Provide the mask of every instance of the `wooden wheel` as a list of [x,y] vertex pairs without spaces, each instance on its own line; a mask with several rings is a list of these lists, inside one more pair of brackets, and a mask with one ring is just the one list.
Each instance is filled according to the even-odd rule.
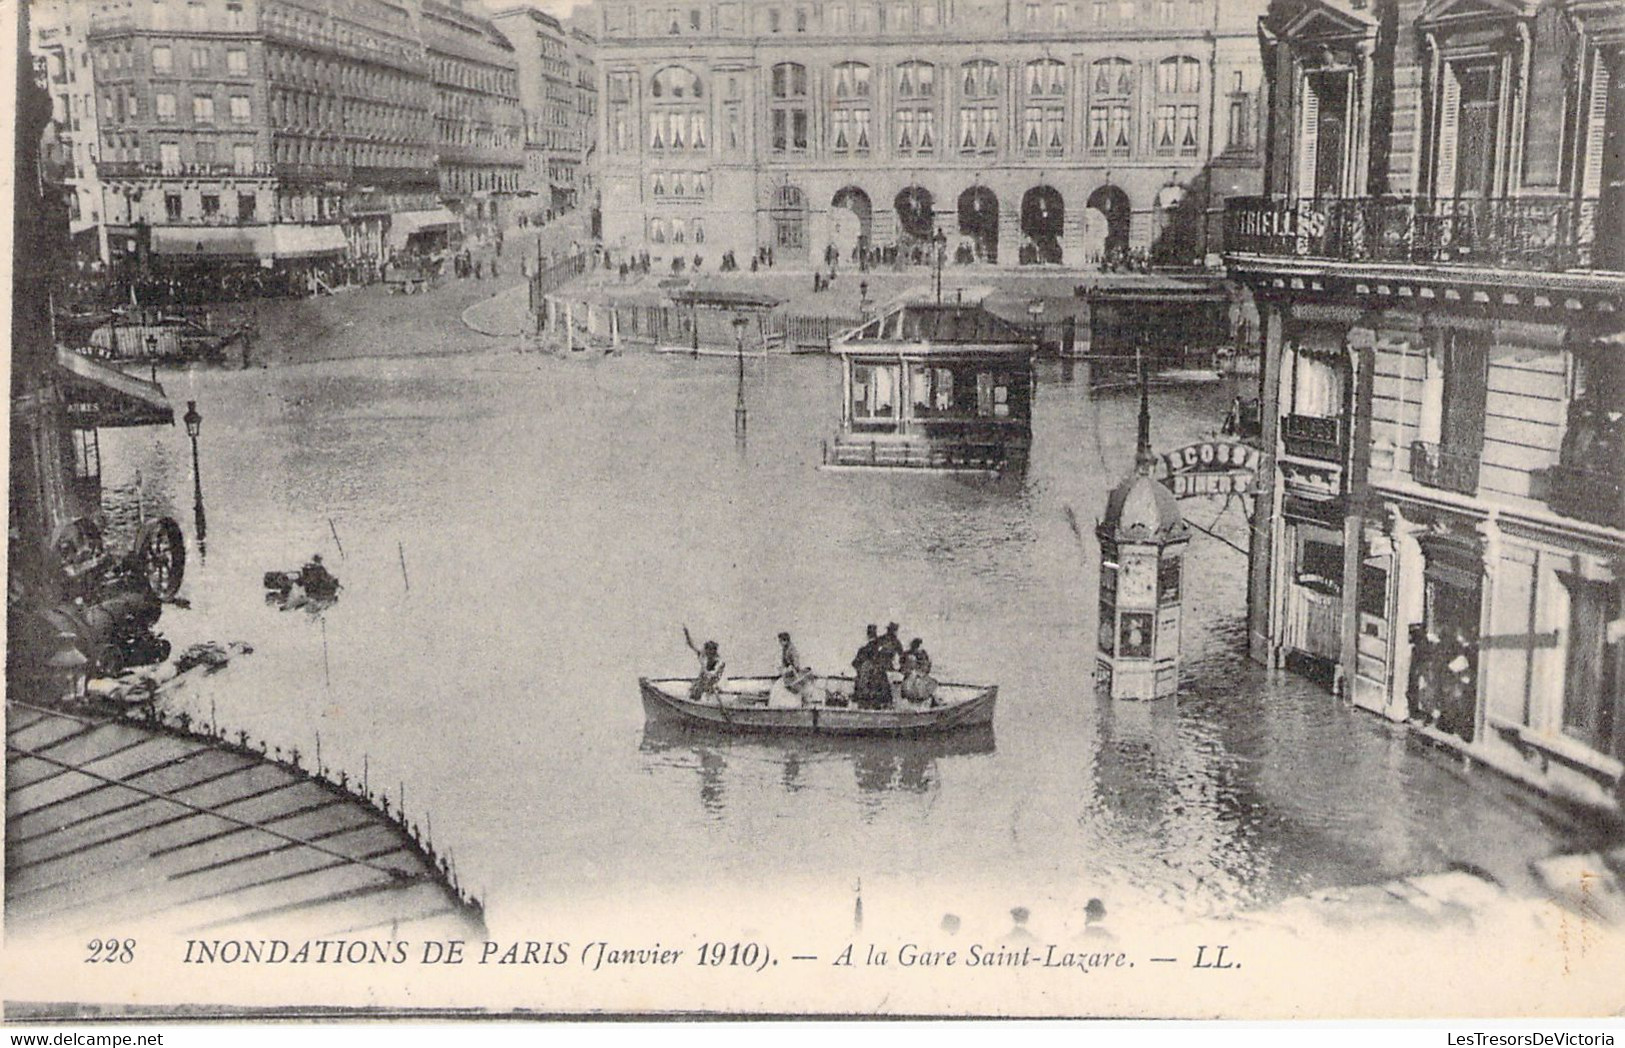
[[186,555],[183,535],[179,526],[172,518],[162,517],[143,526],[138,539],[135,554],[140,571],[151,593],[161,599],[171,598],[178,592],[184,577]]

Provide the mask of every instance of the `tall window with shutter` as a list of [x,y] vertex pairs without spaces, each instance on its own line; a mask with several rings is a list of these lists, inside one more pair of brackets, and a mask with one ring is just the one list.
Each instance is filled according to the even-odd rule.
[[1593,263],[1600,268],[1619,269],[1625,262],[1625,74],[1625,52],[1615,48],[1596,51],[1588,87],[1584,160],[1581,175],[1581,194],[1585,205],[1596,208]]
[[1301,198],[1324,198],[1340,196],[1343,190],[1347,165],[1351,102],[1350,73],[1345,71],[1307,73],[1303,81],[1297,177],[1298,193]]
[[1501,73],[1499,60],[1452,61],[1445,65],[1441,87],[1435,191],[1440,197],[1479,198],[1495,195],[1497,185],[1501,108]]

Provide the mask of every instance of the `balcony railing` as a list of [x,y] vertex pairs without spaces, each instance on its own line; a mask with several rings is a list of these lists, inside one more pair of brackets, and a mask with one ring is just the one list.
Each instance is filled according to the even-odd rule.
[[1545,470],[1546,500],[1552,510],[1562,515],[1611,528],[1625,529],[1625,485],[1619,471],[1608,472],[1600,469],[1558,465]]
[[350,181],[355,170],[351,164],[320,164],[279,162],[272,165],[274,174],[280,178],[296,181]]
[[1282,418],[1281,432],[1283,447],[1287,454],[1325,462],[1341,462],[1343,457],[1342,420],[1338,418],[1330,418],[1291,414]]
[[184,178],[265,177],[273,174],[272,165],[263,162],[241,165],[230,163],[176,163],[166,164],[160,161],[127,161],[105,162],[97,164],[97,172],[101,178],[157,177]]
[[1417,441],[1411,445],[1411,475],[1416,482],[1428,487],[1470,496],[1475,495],[1478,487],[1480,456],[1444,448],[1439,444]]
[[1534,197],[1495,199],[1335,198],[1304,200],[1236,196],[1226,202],[1225,244],[1227,252],[1337,261],[1477,266],[1544,271],[1618,266],[1595,253],[1599,210],[1597,199]]

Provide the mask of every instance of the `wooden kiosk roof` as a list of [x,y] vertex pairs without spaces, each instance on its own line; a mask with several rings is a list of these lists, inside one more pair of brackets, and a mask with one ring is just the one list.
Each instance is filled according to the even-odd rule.
[[915,354],[934,351],[1030,354],[1034,348],[1032,336],[1018,326],[996,315],[980,305],[906,302],[894,306],[842,336],[835,344],[842,355],[869,353],[881,348]]

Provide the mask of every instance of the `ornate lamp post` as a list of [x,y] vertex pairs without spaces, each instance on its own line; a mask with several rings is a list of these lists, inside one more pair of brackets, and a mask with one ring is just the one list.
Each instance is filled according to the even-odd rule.
[[867,280],[862,280],[859,285],[860,291],[860,320],[866,320],[868,308],[868,294],[869,286]]
[[935,303],[940,306],[942,300],[942,274],[944,263],[947,238],[942,229],[937,228],[932,239],[933,244],[935,269]]
[[736,353],[738,382],[737,386],[736,405],[734,414],[736,434],[741,436],[745,433],[747,422],[747,410],[745,400],[744,379],[743,332],[749,321],[743,314],[736,314],[732,321],[736,337]]
[[195,401],[189,401],[183,420],[191,445],[194,481],[194,521],[200,556],[205,553],[206,521],[201,484],[198,443],[202,419]]
[[1042,338],[1043,332],[1042,321],[1046,308],[1045,300],[1040,297],[1034,297],[1029,303],[1027,309],[1028,314],[1032,321],[1035,341],[1035,353],[1042,354]]

